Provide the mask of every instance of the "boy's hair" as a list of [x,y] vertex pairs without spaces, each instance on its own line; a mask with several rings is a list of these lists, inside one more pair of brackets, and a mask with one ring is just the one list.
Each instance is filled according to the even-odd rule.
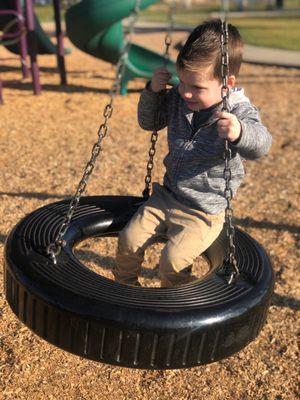
[[[221,43],[222,23],[221,19],[213,19],[204,22],[193,30],[182,49],[179,52],[176,63],[178,68],[191,70],[202,69],[212,65],[213,67],[213,77],[221,81],[222,80],[221,67]],[[237,28],[228,23],[228,41],[229,63],[229,75],[233,75],[238,76],[239,70],[242,62],[243,48],[243,42]]]

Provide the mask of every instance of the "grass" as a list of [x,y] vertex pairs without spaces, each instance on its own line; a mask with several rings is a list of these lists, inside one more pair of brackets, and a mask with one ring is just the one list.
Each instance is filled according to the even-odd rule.
[[[243,37],[245,43],[258,46],[263,46],[298,51],[300,51],[300,16],[296,17],[272,17],[266,18],[262,17],[256,18],[230,18],[229,22],[237,26]],[[204,7],[197,7],[190,9],[181,9],[176,12],[175,19],[175,23],[184,25],[195,26],[208,17],[210,12],[219,10],[212,8],[208,9]],[[140,20],[144,21],[159,22],[167,22],[167,7],[162,4],[157,4],[141,12]],[[35,10],[38,17],[41,22],[53,21],[53,12],[51,4],[45,6],[36,6]],[[291,0],[286,2],[287,8],[299,5],[299,0]]]
[[287,18],[270,18],[248,19],[233,19],[229,21],[234,25],[237,26],[245,42],[252,45],[261,46],[298,51],[300,51],[300,18],[294,18],[291,17]]
[[54,20],[54,13],[53,8],[51,4],[46,4],[48,5],[36,5],[34,6],[34,10],[40,22],[49,22]]
[[[300,51],[300,12],[299,15],[286,17],[266,17],[230,18],[229,22],[238,27],[239,30],[244,39],[245,43],[258,46],[263,46],[289,50]],[[180,24],[192,26],[196,26],[204,20],[208,18],[210,13],[214,11],[219,11],[219,9],[206,9],[202,7],[196,7],[192,9],[183,9],[177,10],[175,17],[176,24]],[[167,7],[159,6],[153,6],[141,13],[141,19],[146,21],[167,22]],[[300,7],[300,2],[297,0],[284,3],[288,9],[294,5]]]

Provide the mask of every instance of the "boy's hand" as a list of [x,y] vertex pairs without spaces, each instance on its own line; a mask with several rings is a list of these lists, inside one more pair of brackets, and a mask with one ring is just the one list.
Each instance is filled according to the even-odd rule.
[[173,75],[166,70],[168,69],[163,68],[159,68],[155,70],[153,76],[151,80],[151,84],[150,84],[152,91],[157,92],[166,89],[166,86],[169,80],[170,80],[172,76]]
[[239,121],[236,116],[230,113],[222,111],[218,111],[215,113],[215,117],[219,119],[217,123],[217,125],[218,133],[220,137],[226,139],[231,142],[236,141],[234,140],[240,139],[239,138],[241,134],[241,125]]

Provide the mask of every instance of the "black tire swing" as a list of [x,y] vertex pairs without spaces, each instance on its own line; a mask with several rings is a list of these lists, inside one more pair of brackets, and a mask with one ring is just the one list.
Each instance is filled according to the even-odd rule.
[[[70,204],[67,200],[50,204],[29,214],[16,225],[8,237],[6,242],[4,276],[6,298],[12,310],[21,321],[42,338],[60,348],[85,358],[110,364],[135,368],[160,369],[186,368],[216,361],[225,358],[242,349],[257,336],[263,326],[273,290],[274,280],[271,264],[263,248],[250,236],[239,229],[235,230],[234,260],[239,269],[233,268],[227,260],[228,250],[232,245],[233,230],[231,226],[231,236],[224,230],[219,237],[205,253],[211,268],[208,274],[196,281],[174,288],[149,288],[124,285],[100,276],[83,265],[74,255],[73,249],[76,244],[91,237],[115,236],[125,225],[146,197],[118,196],[103,196],[81,197],[108,129],[107,122],[111,116],[113,99],[120,85],[123,57],[117,68],[117,77],[111,95],[111,100],[104,110],[105,123],[100,126],[98,142],[94,146],[91,159],[86,168],[76,193]],[[146,195],[151,179],[151,172],[154,153],[150,151],[150,165],[146,179]],[[128,42],[124,49],[123,56],[128,51]],[[152,150],[155,142],[152,135]]]

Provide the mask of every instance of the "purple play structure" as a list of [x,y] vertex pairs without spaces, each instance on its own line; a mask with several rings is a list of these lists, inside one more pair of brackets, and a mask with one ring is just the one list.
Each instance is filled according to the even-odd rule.
[[[23,79],[27,77],[29,73],[26,61],[27,55],[28,54],[30,58],[32,82],[34,95],[37,95],[41,93],[41,88],[39,76],[39,69],[37,59],[37,40],[36,36],[34,15],[32,3],[32,0],[25,0],[25,12],[23,12],[20,0],[15,0],[15,9],[0,9],[0,15],[9,15],[16,18],[12,23],[8,23],[8,28],[10,28],[17,24],[17,29],[14,29],[13,32],[7,32],[3,30],[1,41],[2,43],[19,42],[19,48],[22,72]],[[57,64],[60,77],[60,84],[67,84],[64,56],[63,34],[61,27],[60,4],[60,0],[53,0],[53,4],[56,30],[56,38],[57,44],[56,48]],[[4,103],[2,93],[3,82],[0,76],[0,104]]]

